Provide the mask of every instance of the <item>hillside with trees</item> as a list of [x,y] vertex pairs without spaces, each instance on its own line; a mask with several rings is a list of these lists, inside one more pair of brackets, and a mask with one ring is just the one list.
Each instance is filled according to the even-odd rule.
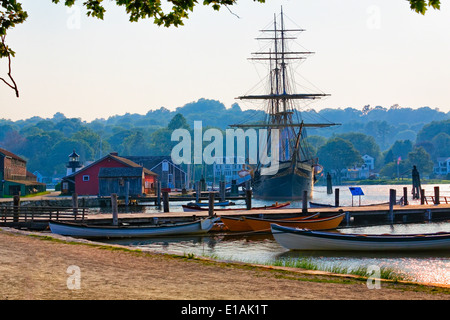
[[[28,162],[28,169],[32,172],[37,171],[48,177],[64,176],[67,157],[75,149],[83,161],[92,161],[100,158],[110,152],[115,151],[122,155],[170,155],[172,147],[177,143],[171,141],[171,132],[177,128],[193,129],[194,121],[203,121],[203,128],[215,127],[223,131],[231,124],[262,121],[266,115],[262,110],[243,110],[237,103],[227,109],[223,103],[215,100],[200,99],[173,110],[165,108],[153,109],[144,114],[133,114],[113,115],[106,119],[97,119],[90,122],[83,121],[78,118],[67,118],[63,113],[57,113],[51,118],[34,117],[17,121],[0,118],[0,146],[25,158]],[[389,108],[364,106],[361,110],[352,108],[338,109],[308,110],[301,112],[301,119],[307,122],[315,122],[319,119],[341,124],[330,128],[309,130],[307,138],[312,150],[319,158],[326,170],[336,169],[339,161],[339,167],[359,166],[362,155],[367,154],[375,158],[375,171],[388,177],[396,174],[399,164],[401,172],[409,170],[412,163],[416,163],[423,174],[430,174],[437,157],[450,157],[450,113],[446,113],[427,107],[417,109],[403,108],[395,105]],[[343,155],[331,161],[339,148]]]

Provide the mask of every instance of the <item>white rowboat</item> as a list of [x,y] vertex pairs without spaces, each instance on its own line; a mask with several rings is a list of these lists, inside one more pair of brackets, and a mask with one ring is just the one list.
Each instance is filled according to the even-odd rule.
[[208,232],[219,219],[218,217],[208,217],[208,218],[191,222],[142,226],[90,226],[71,223],[53,222],[49,222],[50,229],[52,233],[68,236],[86,238],[130,238],[134,237],[139,238],[144,237],[167,236],[194,234],[203,234]]
[[352,251],[397,251],[414,250],[418,251],[427,250],[437,250],[450,249],[450,233],[445,232],[429,234],[381,235],[347,234],[334,232],[316,231],[281,226],[275,224],[271,224],[272,233],[276,241],[282,246],[291,250],[329,250]]

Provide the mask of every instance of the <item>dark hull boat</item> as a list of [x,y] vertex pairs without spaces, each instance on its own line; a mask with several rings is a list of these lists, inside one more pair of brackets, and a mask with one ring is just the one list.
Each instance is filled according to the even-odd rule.
[[[307,128],[320,128],[332,126],[337,124],[331,122],[309,123],[304,122],[299,111],[299,105],[302,101],[309,105],[311,101],[329,95],[324,93],[299,92],[292,76],[295,72],[293,66],[300,60],[313,53],[300,48],[300,50],[293,50],[288,44],[288,40],[296,39],[294,33],[304,31],[303,29],[285,28],[283,11],[278,18],[274,16],[273,28],[261,30],[264,34],[256,39],[270,42],[270,46],[264,45],[266,51],[253,53],[251,60],[257,60],[267,62],[269,66],[268,84],[265,88],[269,90],[262,94],[258,93],[238,97],[238,99],[245,100],[264,101],[266,119],[255,124],[235,124],[230,126],[234,128],[254,128],[267,130],[267,151],[270,151],[273,163],[277,151],[273,149],[271,142],[279,138],[277,159],[279,164],[277,169],[271,170],[273,164],[261,164],[261,159],[254,169],[252,183],[254,197],[259,199],[288,201],[293,200],[301,200],[305,190],[311,196],[316,175],[321,171],[318,159],[313,156],[309,150],[308,145],[305,141]],[[302,86],[303,90],[307,87]]]
[[301,164],[297,164],[297,168],[292,168],[291,162],[289,162],[280,164],[280,167],[277,173],[273,175],[262,175],[256,174],[253,181],[253,194],[256,199],[277,200],[301,200],[303,196],[303,191],[307,191],[308,196],[312,194],[314,181],[314,169],[310,166]]

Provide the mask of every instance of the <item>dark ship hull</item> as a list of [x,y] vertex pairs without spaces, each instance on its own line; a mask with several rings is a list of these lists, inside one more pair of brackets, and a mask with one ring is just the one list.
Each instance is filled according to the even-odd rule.
[[253,195],[255,199],[270,200],[289,200],[293,201],[298,200],[302,200],[304,191],[307,191],[308,197],[311,197],[314,183],[314,168],[307,164],[298,163],[295,169],[293,170],[291,162],[280,163],[280,168],[276,174],[262,175],[258,172],[256,172],[253,182]]

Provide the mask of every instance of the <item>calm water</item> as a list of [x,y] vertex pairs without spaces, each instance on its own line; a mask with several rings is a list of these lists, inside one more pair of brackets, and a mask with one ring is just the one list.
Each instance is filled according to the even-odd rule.
[[[140,248],[145,248],[162,252],[168,252],[182,254],[192,253],[196,255],[211,256],[226,260],[267,263],[280,259],[307,258],[323,267],[329,267],[336,266],[352,268],[373,265],[389,267],[404,275],[409,279],[420,282],[444,284],[450,284],[450,251],[417,253],[370,253],[308,252],[289,251],[280,246],[270,234],[260,235],[222,235],[218,235],[148,239],[137,239],[108,241]],[[416,233],[450,232],[450,222],[438,222],[388,225],[338,229],[344,233],[364,233],[368,234],[387,233],[405,234]],[[399,197],[403,194],[403,186],[362,186],[365,196],[361,197],[361,204],[367,204],[385,202],[389,200],[389,189],[396,189]],[[334,203],[334,195],[326,195],[326,187],[316,187],[312,201],[323,203]],[[341,205],[352,205],[352,197],[347,187],[340,187]],[[450,185],[440,185],[441,195],[450,196]],[[171,203],[171,211],[182,211],[181,203]],[[253,206],[268,204],[268,202],[253,200]],[[431,196],[434,186],[425,185],[425,189]],[[144,210],[150,212],[158,211],[154,208],[149,207]],[[355,197],[353,201],[356,206],[359,202],[359,198]],[[292,203],[293,207],[301,207],[301,203]],[[246,204],[237,202],[243,206]]]

